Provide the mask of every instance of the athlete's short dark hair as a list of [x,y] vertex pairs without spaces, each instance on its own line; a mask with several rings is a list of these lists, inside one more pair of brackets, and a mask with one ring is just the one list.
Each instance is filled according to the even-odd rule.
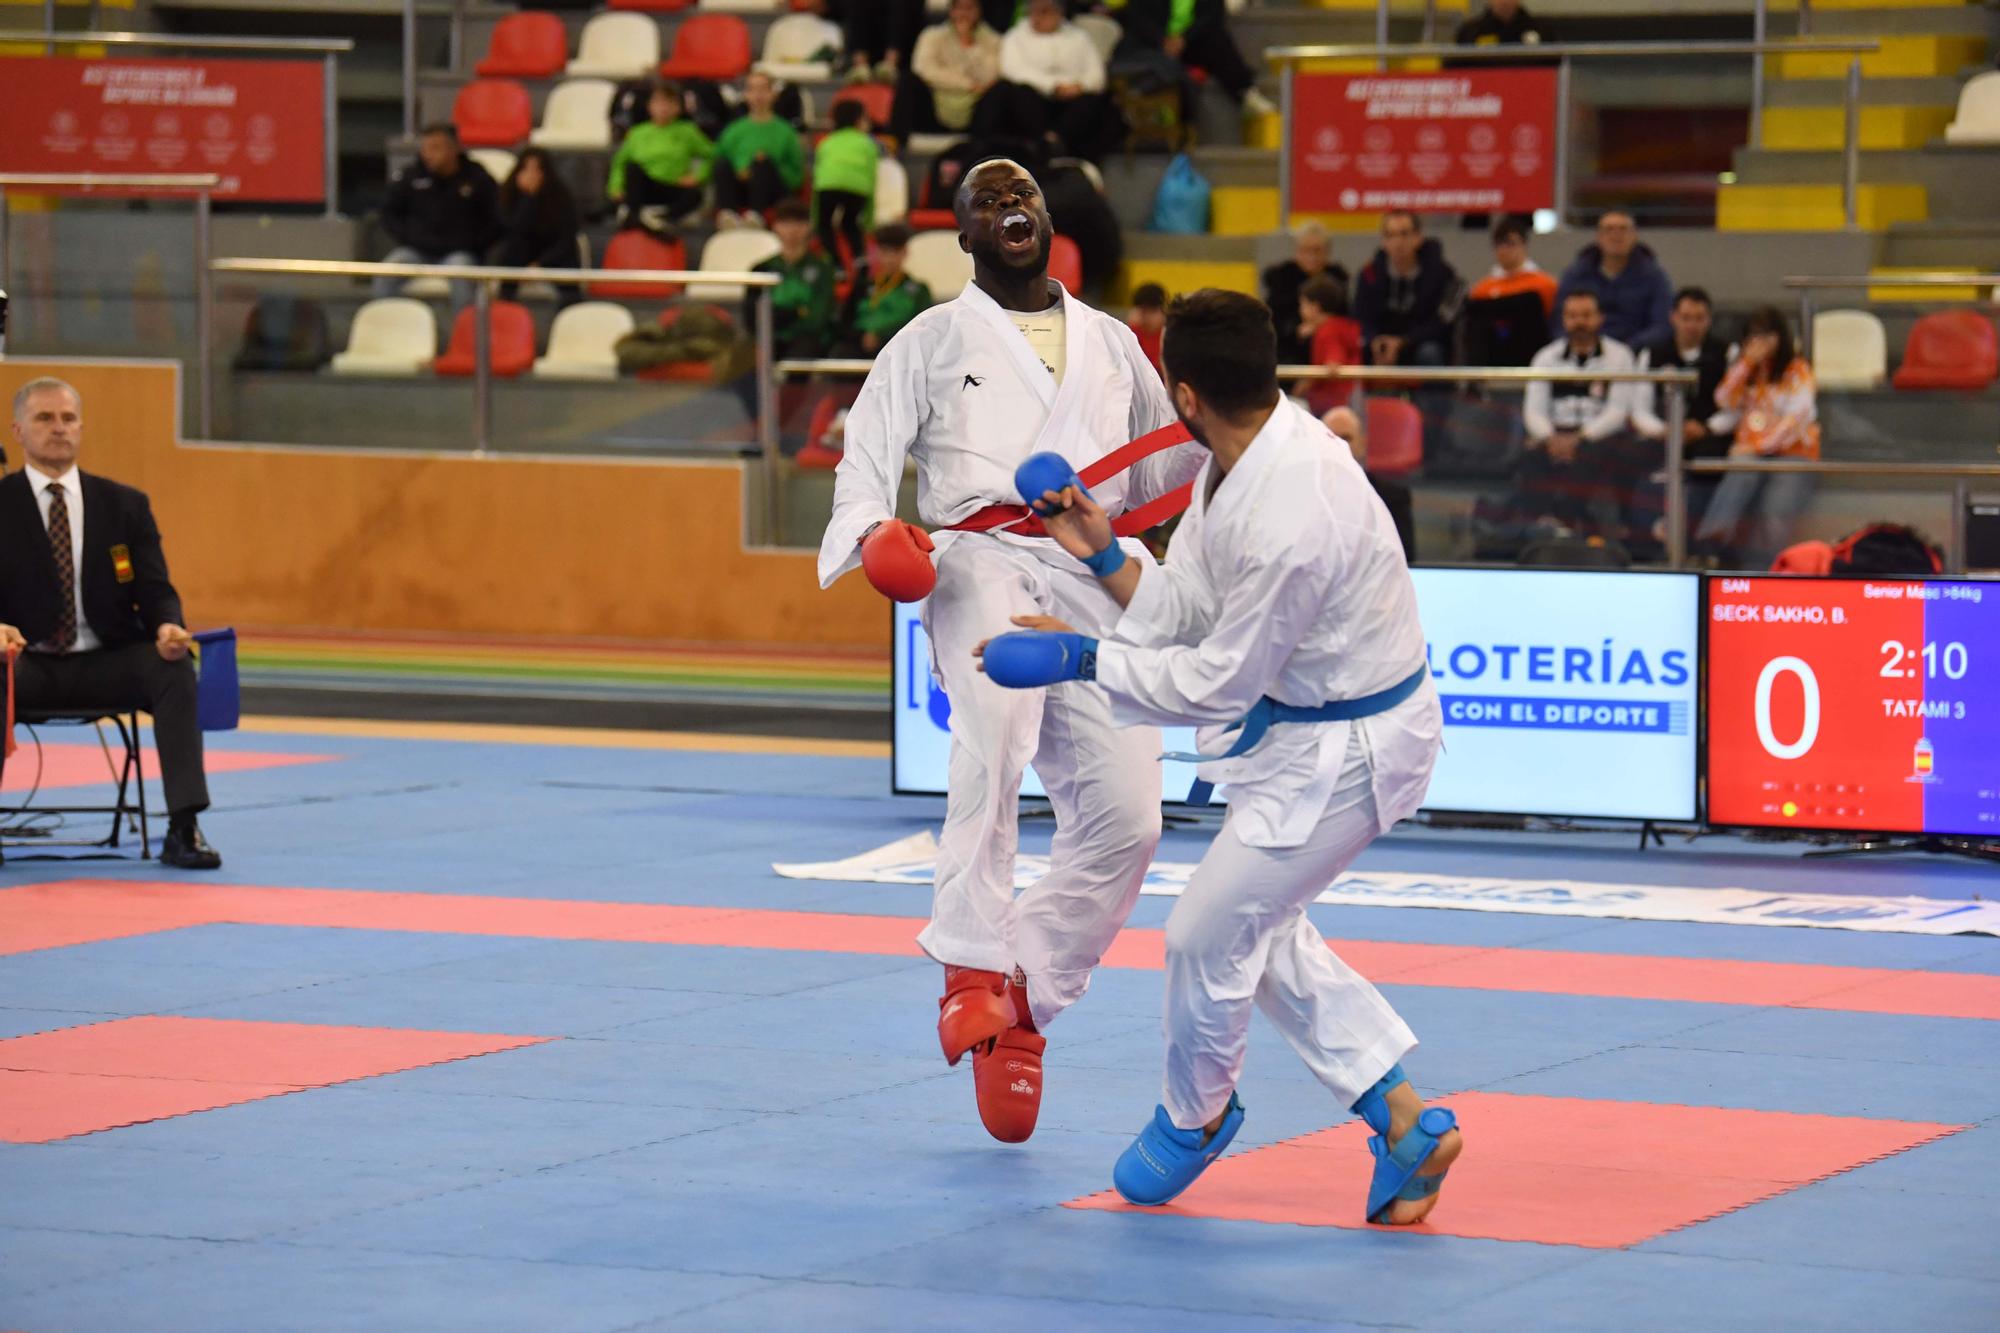
[[1211,409],[1232,418],[1274,406],[1281,395],[1277,378],[1276,336],[1269,310],[1259,300],[1238,292],[1209,288],[1176,298],[1168,308],[1162,353],[1169,383],[1187,383]]

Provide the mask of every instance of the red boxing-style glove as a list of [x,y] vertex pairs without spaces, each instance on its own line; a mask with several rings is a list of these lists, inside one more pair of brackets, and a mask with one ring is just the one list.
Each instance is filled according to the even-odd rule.
[[860,549],[863,572],[871,584],[884,595],[897,602],[917,602],[929,595],[936,583],[936,572],[930,557],[934,544],[923,529],[892,517],[880,523],[861,540]]

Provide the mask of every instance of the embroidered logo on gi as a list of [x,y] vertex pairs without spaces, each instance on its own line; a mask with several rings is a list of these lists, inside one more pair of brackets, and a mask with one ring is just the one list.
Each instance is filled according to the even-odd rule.
[[128,547],[122,544],[110,547],[110,554],[116,580],[120,584],[132,582],[136,576]]
[[984,382],[983,377],[979,377],[968,373],[964,377],[962,385],[962,391],[967,388],[971,388],[982,387]]

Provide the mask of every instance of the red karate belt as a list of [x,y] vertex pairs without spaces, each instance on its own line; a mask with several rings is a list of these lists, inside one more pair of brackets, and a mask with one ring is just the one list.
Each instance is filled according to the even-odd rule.
[[[1077,477],[1087,487],[1094,486],[1123,472],[1145,458],[1193,439],[1183,423],[1176,422],[1132,441],[1080,470]],[[982,532],[1003,529],[1018,535],[1044,537],[1048,535],[1040,517],[1025,504],[990,505],[944,530]],[[1135,536],[1183,512],[1191,502],[1193,486],[1191,482],[1115,517],[1111,526],[1119,537]]]

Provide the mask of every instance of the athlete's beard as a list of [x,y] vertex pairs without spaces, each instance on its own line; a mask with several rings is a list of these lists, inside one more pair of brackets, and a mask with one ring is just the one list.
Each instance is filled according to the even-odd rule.
[[1024,281],[1036,276],[1046,276],[1052,249],[1053,230],[1042,233],[1039,237],[1033,267],[1009,263],[999,243],[997,231],[991,241],[982,240],[973,244],[971,254],[976,264],[982,265],[995,274],[1002,275],[1011,280]]
[[1177,406],[1176,413],[1179,419],[1194,440],[1205,449],[1209,448],[1209,441],[1205,431],[1192,420],[1180,412]]

